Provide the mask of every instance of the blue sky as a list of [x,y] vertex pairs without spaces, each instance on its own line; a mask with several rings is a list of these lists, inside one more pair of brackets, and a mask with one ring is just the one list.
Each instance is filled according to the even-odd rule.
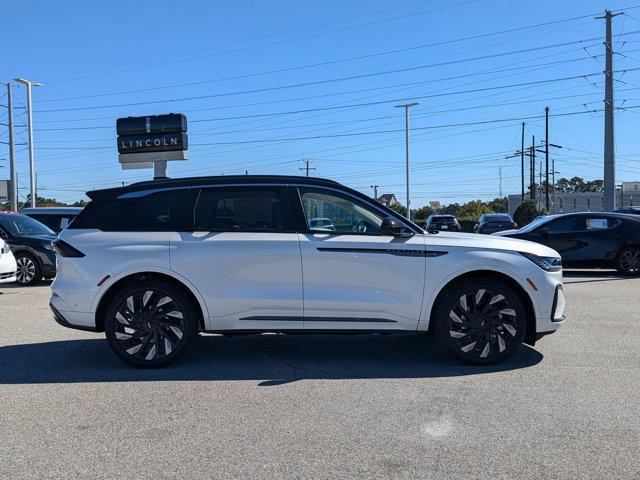
[[[189,120],[190,160],[169,165],[169,176],[223,174],[299,174],[305,158],[312,159],[315,175],[332,178],[370,194],[370,185],[380,185],[379,193],[396,193],[404,203],[404,117],[393,105],[416,99],[421,104],[412,110],[412,207],[435,201],[445,203],[494,198],[499,193],[501,167],[503,193],[520,193],[520,160],[503,158],[520,147],[520,123],[525,120],[527,141],[544,138],[544,106],[550,106],[552,116],[550,123],[550,142],[565,146],[555,154],[558,176],[602,178],[603,118],[602,109],[604,56],[604,21],[589,16],[608,8],[627,12],[614,19],[616,62],[616,105],[627,109],[616,111],[617,182],[639,180],[637,122],[640,102],[640,71],[621,71],[640,67],[640,24],[640,9],[621,1],[510,1],[506,0],[356,1],[170,1],[38,2],[11,2],[3,6],[3,37],[7,39],[0,68],[0,82],[20,76],[46,84],[33,90],[34,117],[39,194],[68,202],[83,198],[83,191],[151,178],[150,170],[121,171],[116,157],[115,119],[121,116],[184,112]],[[17,146],[20,184],[28,185],[27,147]],[[23,124],[24,109],[16,109],[16,123]],[[24,101],[24,88],[15,89],[19,101]],[[8,157],[8,150],[0,144],[0,158]],[[26,139],[24,127],[16,131]],[[7,140],[2,126],[0,140]]]

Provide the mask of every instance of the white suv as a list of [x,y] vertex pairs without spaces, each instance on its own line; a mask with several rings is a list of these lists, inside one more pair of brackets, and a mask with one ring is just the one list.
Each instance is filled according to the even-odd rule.
[[[279,176],[225,176],[153,181],[87,193],[92,201],[55,242],[58,274],[52,286],[51,306],[58,322],[67,327],[104,332],[111,347],[120,358],[136,366],[151,367],[167,365],[181,355],[198,332],[234,334],[273,332],[294,333],[433,332],[447,349],[461,359],[476,363],[496,362],[511,356],[523,341],[530,344],[564,323],[561,256],[552,249],[530,242],[499,237],[447,232],[429,233],[366,196],[330,180]],[[329,231],[311,220],[329,218],[334,229]]]
[[16,282],[16,274],[17,268],[16,261],[8,244],[4,240],[0,238],[0,283]]

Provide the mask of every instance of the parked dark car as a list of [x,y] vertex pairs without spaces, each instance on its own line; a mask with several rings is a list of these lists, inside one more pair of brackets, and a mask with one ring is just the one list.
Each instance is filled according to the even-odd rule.
[[590,267],[613,267],[622,273],[640,275],[640,217],[628,214],[588,212],[545,216],[538,218],[528,225],[518,230],[499,232],[495,234],[538,242],[554,249],[561,254],[563,263],[567,266]]
[[45,278],[53,278],[56,273],[56,264],[55,255],[51,242],[58,237],[51,229],[36,220],[25,215],[14,213],[0,213],[0,235],[10,247],[15,257],[17,265],[17,284],[28,285],[36,283]]
[[430,215],[427,219],[425,223],[425,229],[429,231],[438,231],[442,230],[453,231],[460,231],[461,228],[456,218],[452,215]]
[[22,209],[20,213],[28,216],[42,223],[51,229],[56,233],[58,233],[69,225],[84,208],[79,207],[39,207],[35,208],[28,208]]
[[474,227],[474,233],[489,234],[501,231],[517,229],[518,225],[514,221],[510,214],[503,213],[498,213],[494,214],[485,214],[481,216],[478,223]]
[[623,213],[627,214],[640,215],[640,207],[625,207],[627,208],[623,208],[615,210],[615,213]]

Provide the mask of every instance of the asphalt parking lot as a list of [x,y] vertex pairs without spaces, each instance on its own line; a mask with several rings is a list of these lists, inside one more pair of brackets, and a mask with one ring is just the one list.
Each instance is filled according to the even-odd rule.
[[439,349],[432,338],[407,335],[317,336],[202,336],[180,364],[161,370],[137,370],[122,364],[110,351],[103,336],[66,329],[55,324],[48,308],[48,284],[24,288],[0,286],[0,479],[81,478],[85,479],[262,478],[481,478],[502,479],[525,478],[640,478],[640,408],[640,278],[617,277],[613,272],[566,272],[567,324],[559,332],[540,341],[535,348],[524,347],[515,358],[493,368],[461,365]]

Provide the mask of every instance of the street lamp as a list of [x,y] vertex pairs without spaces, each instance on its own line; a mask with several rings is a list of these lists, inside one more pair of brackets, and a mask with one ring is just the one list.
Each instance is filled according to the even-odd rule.
[[409,145],[409,108],[420,104],[417,102],[407,104],[399,105],[394,106],[397,108],[405,108],[405,126],[406,148],[406,199],[407,217],[411,222],[410,197],[410,178]]
[[13,80],[27,86],[27,108],[29,153],[30,173],[30,206],[35,209],[36,205],[36,198],[37,194],[36,189],[35,162],[34,157],[32,111],[31,88],[32,87],[44,86],[42,83],[34,82],[18,77]]

